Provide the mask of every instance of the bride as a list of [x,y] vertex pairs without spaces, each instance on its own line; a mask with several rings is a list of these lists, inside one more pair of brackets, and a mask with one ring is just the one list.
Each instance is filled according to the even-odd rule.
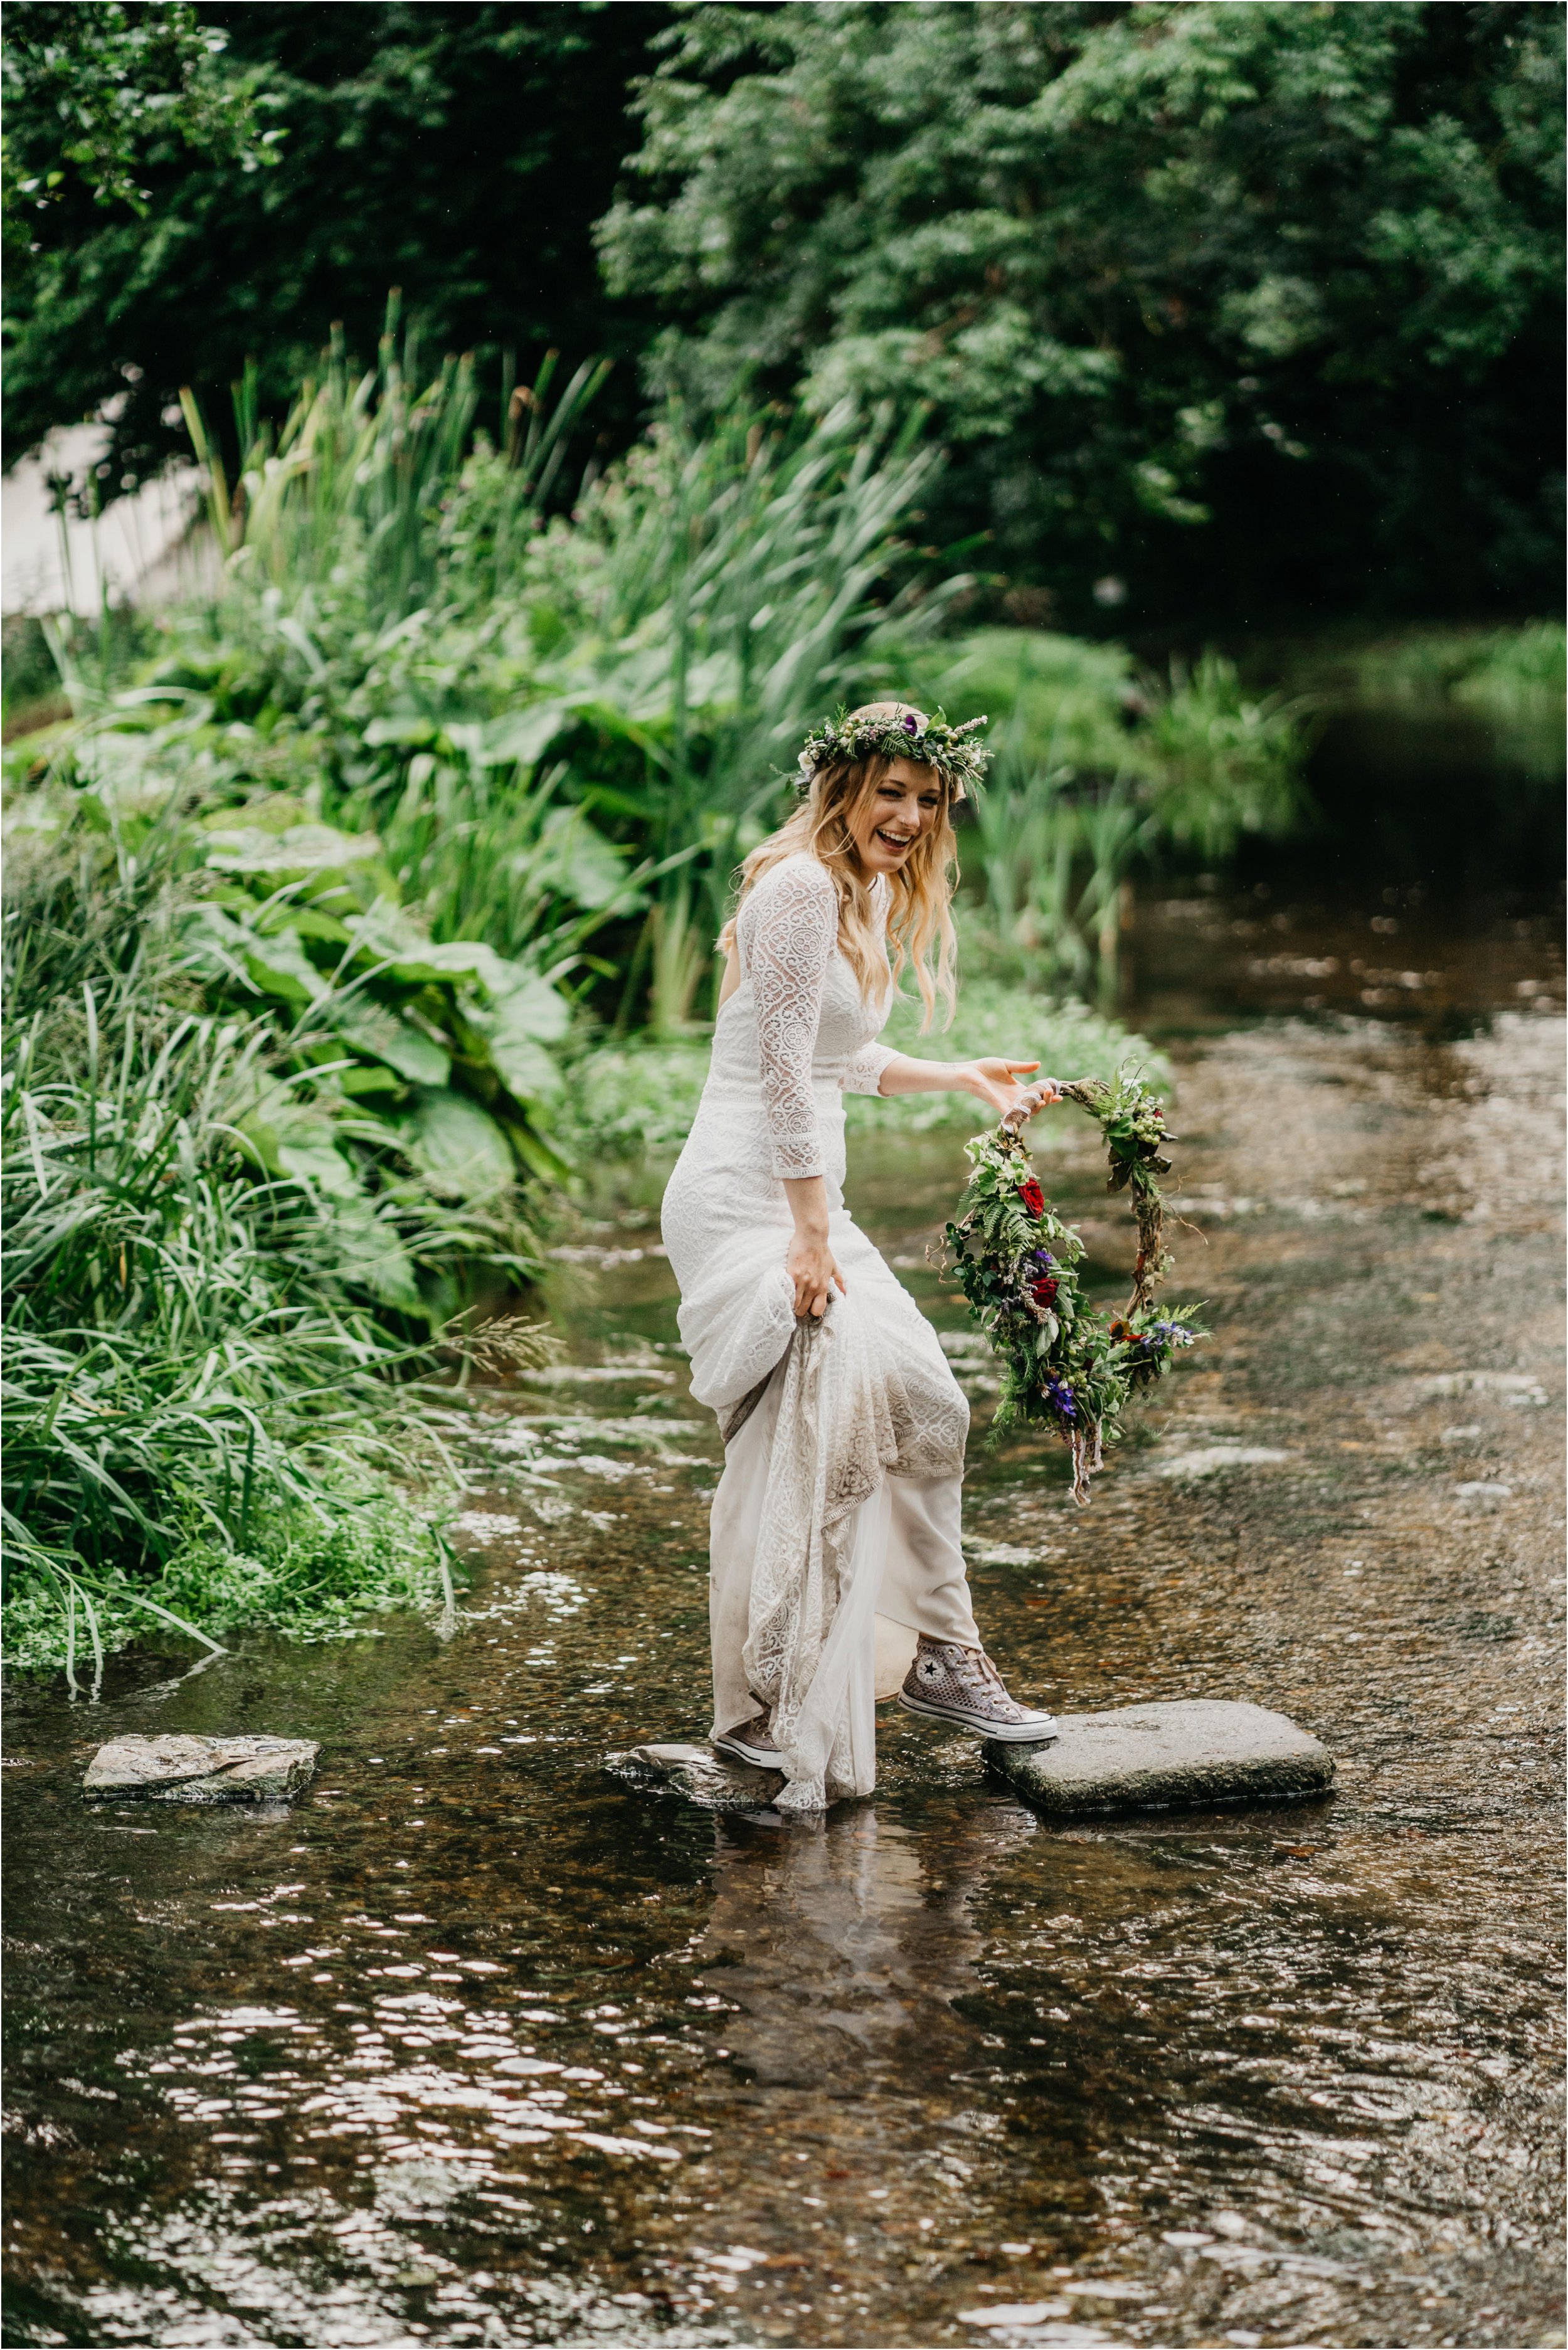
[[875,702],[814,733],[799,758],[804,805],[744,861],[739,911],[718,942],[727,956],[710,1073],[692,1128],[663,1198],[662,1232],[681,1298],[678,1325],[691,1358],[693,1396],[718,1414],[727,1458],[711,1508],[710,1596],[717,1749],[730,1757],[785,1774],[778,1807],[804,1813],[875,1787],[875,1700],[894,1690],[910,1711],[994,1739],[1039,1743],[1054,1734],[1053,1719],[1011,1699],[975,1628],[961,1547],[961,1486],[969,1409],[931,1328],[846,1209],[843,1091],[887,1095],[949,1090],[971,1093],[996,1117],[1058,1098],[1054,1083],[1022,1084],[1037,1061],[932,1062],[905,1057],[878,1044],[900,971],[910,965],[929,1020],[937,995],[953,1001],[952,807],[987,764],[971,725],[955,730],[899,702]]

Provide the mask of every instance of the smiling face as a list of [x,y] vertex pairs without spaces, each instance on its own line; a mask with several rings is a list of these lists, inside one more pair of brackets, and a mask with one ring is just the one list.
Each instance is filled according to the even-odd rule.
[[934,768],[902,757],[889,763],[878,780],[863,793],[856,806],[846,813],[845,823],[859,865],[867,878],[879,873],[891,875],[904,869],[918,841],[936,827],[947,795]]

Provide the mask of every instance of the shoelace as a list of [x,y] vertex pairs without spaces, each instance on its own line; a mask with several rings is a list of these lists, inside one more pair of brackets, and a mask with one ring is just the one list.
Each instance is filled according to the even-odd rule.
[[943,1661],[960,1685],[992,1700],[1000,1698],[1002,1708],[1021,1719],[1023,1711],[1006,1690],[998,1669],[985,1650],[972,1651],[959,1648],[943,1650]]

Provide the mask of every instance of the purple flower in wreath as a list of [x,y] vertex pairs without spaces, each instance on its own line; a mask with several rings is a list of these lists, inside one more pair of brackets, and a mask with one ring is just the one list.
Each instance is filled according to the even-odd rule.
[[1076,1408],[1072,1388],[1054,1372],[1046,1371],[1045,1383],[1047,1399],[1064,1419],[1071,1420],[1076,1418]]
[[1037,1248],[1033,1253],[1034,1260],[1045,1268],[1054,1265],[1054,1260],[1051,1253],[1044,1248]]
[[902,721],[903,729],[909,734],[914,737],[919,732],[919,722],[914,712],[907,712]]

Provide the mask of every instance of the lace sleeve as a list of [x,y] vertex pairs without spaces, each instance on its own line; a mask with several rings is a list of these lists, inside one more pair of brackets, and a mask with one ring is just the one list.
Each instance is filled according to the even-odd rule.
[[823,1174],[826,1165],[813,1091],[812,1068],[826,970],[837,941],[838,900],[829,874],[814,858],[776,868],[754,894],[746,959],[755,1004],[763,1105],[771,1139],[773,1172],[783,1180]]
[[846,1066],[841,1079],[842,1089],[846,1092],[871,1095],[879,1094],[881,1076],[889,1063],[899,1057],[896,1050],[872,1040],[862,1046]]

